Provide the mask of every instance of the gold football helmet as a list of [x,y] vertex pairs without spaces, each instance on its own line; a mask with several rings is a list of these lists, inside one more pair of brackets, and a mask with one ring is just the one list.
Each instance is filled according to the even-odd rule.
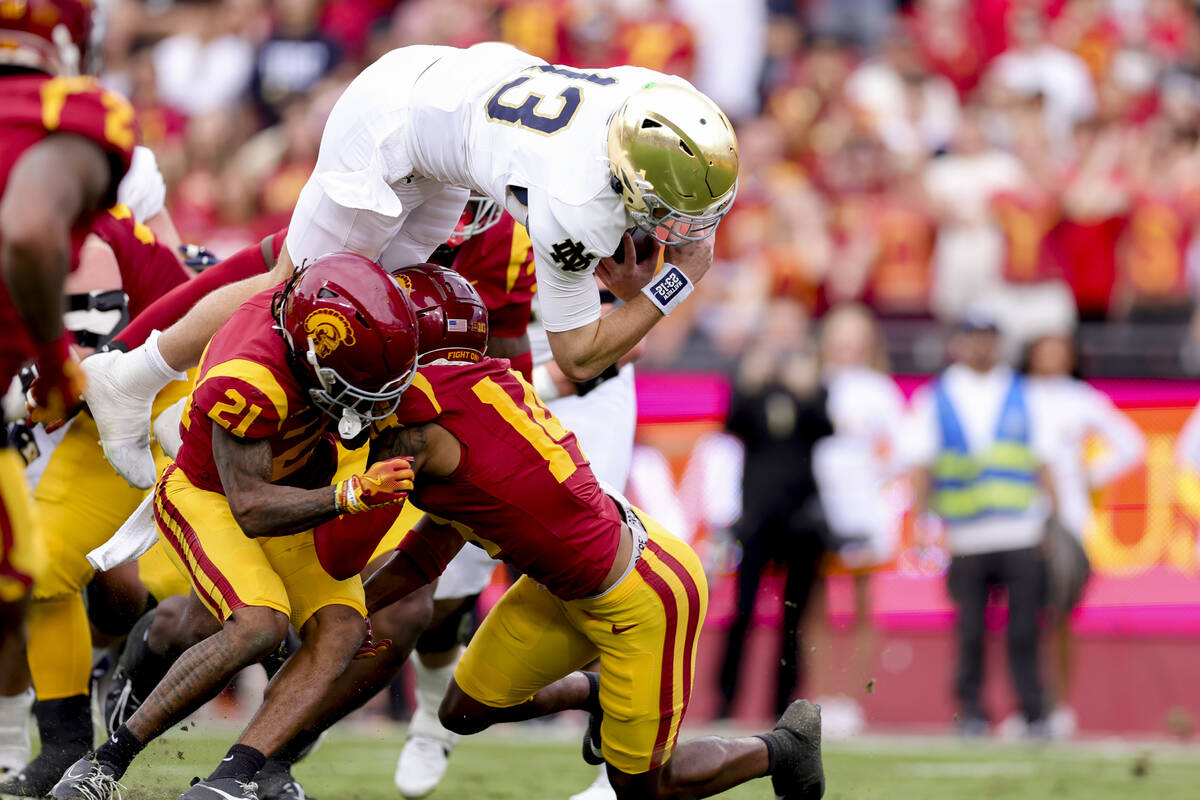
[[702,240],[712,235],[735,199],[737,183],[738,151],[736,136],[729,120],[716,104],[700,92],[684,84],[652,82],[633,93],[609,121],[608,152],[614,183],[635,225],[666,246]]

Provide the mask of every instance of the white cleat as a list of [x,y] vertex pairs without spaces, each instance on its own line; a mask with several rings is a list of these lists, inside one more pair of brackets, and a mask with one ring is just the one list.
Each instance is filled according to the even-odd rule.
[[410,735],[405,744],[399,757],[394,778],[396,787],[404,797],[413,800],[424,797],[434,790],[444,776],[448,766],[449,749],[441,742],[434,739],[418,735]]
[[29,689],[24,693],[9,697],[0,697],[0,781],[16,776],[31,758],[30,727],[32,705],[34,697],[33,689]]
[[91,413],[96,422],[105,456],[114,470],[136,488],[147,489],[155,484],[156,468],[150,449],[150,435],[152,407],[155,396],[167,383],[148,369],[144,355],[139,348],[127,353],[116,352],[98,353],[82,361],[81,366],[87,381],[85,396]]
[[588,788],[570,797],[569,800],[616,800],[616,794],[609,782],[606,765],[601,765],[596,779]]

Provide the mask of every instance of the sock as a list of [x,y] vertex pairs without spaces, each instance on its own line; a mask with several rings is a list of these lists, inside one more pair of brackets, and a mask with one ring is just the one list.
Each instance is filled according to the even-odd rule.
[[117,730],[108,740],[95,751],[95,759],[111,768],[118,778],[122,776],[130,764],[143,748],[144,744],[135,735],[131,733],[126,725],[122,725]]
[[117,335],[116,339],[131,349],[145,343],[154,330],[164,330],[184,316],[201,298],[219,287],[263,273],[267,269],[259,243],[247,247],[162,296],[148,306]]
[[587,671],[581,673],[588,678],[589,684],[589,692],[587,700],[581,707],[591,713],[598,713],[602,710],[600,705],[599,696],[600,683],[598,673]]
[[146,364],[154,375],[160,378],[165,382],[176,380],[186,380],[186,373],[175,369],[169,365],[159,350],[158,341],[161,335],[160,331],[155,330],[150,333],[144,345],[140,349],[146,359]]
[[69,697],[36,701],[32,707],[37,722],[42,751],[40,758],[44,761],[69,764],[85,755],[91,748],[93,737],[90,697],[85,693]]
[[[436,740],[451,748],[456,745],[459,737],[441,725],[438,715],[438,709],[449,686],[458,659],[444,667],[428,668],[417,658],[412,661],[414,667],[416,707],[409,729],[410,733]],[[457,651],[461,655],[462,649]]]
[[243,783],[249,782],[262,768],[266,762],[266,758],[259,750],[245,745],[235,744],[229,750],[226,756],[207,780],[215,780],[225,778],[232,778]]
[[39,699],[52,700],[87,695],[90,691],[92,643],[87,613],[81,596],[77,590],[73,594],[35,600],[31,603],[27,615],[28,640],[27,658],[34,688]]
[[773,732],[769,734],[758,734],[753,738],[759,738],[765,743],[768,753],[768,767],[763,775],[771,775],[774,769],[776,760],[776,744],[773,737],[775,734]]
[[0,769],[6,766],[18,769],[29,760],[30,752],[29,723],[31,710],[35,695],[31,688],[22,693],[11,696],[0,696]]

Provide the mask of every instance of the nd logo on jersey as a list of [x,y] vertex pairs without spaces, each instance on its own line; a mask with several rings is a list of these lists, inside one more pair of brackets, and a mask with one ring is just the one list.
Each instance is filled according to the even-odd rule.
[[312,312],[305,318],[304,328],[310,337],[318,357],[325,358],[343,344],[351,346],[355,344],[355,338],[347,318],[338,311],[331,309],[321,309]]

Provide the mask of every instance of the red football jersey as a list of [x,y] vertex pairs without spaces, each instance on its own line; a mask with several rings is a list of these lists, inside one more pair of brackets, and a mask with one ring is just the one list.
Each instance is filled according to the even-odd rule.
[[[393,422],[404,424],[435,422],[456,437],[462,445],[459,468],[447,478],[417,477],[411,501],[436,520],[449,520],[465,539],[479,543],[493,556],[513,565],[565,600],[594,594],[612,566],[618,549],[622,521],[616,505],[601,489],[575,439],[540,402],[530,385],[496,359],[485,359],[478,364],[424,367],[404,396]],[[402,548],[438,549],[407,536]]]
[[[112,171],[110,190],[104,207],[115,204],[117,186],[129,167],[135,142],[133,108],[120,96],[102,89],[94,79],[83,77],[21,76],[0,78],[0,187],[6,188],[12,168],[23,153],[50,133],[70,133],[92,140],[110,156]],[[6,334],[0,341],[0,385],[7,386],[20,367],[33,355],[32,344],[5,286],[0,281],[0,327]],[[75,220],[71,230],[72,242],[71,265],[76,263],[79,249],[97,214],[88,213]]]
[[324,433],[333,429],[337,421],[314,406],[290,367],[288,349],[270,313],[276,287],[260,293],[246,301],[215,334],[202,357],[197,381],[184,409],[181,430],[183,442],[175,461],[195,486],[211,491],[224,492],[212,452],[213,424],[242,439],[269,439],[274,462],[271,482],[314,488],[329,481],[336,457]]
[[489,335],[493,337],[519,337],[525,333],[530,319],[533,296],[536,290],[532,245],[527,230],[506,213],[497,224],[463,242],[450,266],[469,280],[478,292],[488,310]]
[[1050,235],[1060,218],[1058,198],[1037,188],[1025,188],[1020,190],[1000,192],[993,197],[991,206],[1005,239],[1004,279],[1010,283],[1033,283],[1055,277],[1056,268],[1050,246]]
[[1195,206],[1182,196],[1160,195],[1143,193],[1135,198],[1124,234],[1118,266],[1122,280],[1131,296],[1138,302],[1186,302],[1188,298],[1187,277],[1187,250],[1200,215]]
[[118,204],[96,218],[91,231],[112,248],[119,268],[123,290],[129,298],[130,315],[135,316],[156,299],[190,278],[189,273],[170,248],[159,243],[151,230],[133,217],[131,210],[123,204]]

